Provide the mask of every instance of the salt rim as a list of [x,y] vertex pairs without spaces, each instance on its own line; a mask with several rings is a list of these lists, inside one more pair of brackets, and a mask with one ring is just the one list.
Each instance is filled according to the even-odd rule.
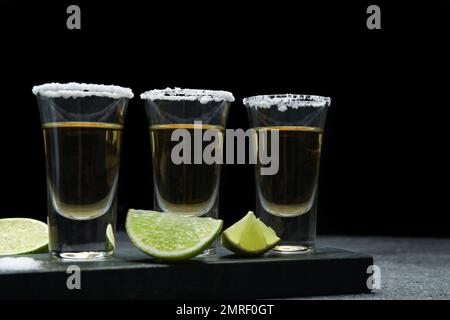
[[147,91],[141,94],[140,98],[144,100],[152,100],[150,101],[159,100],[182,101],[193,101],[198,100],[202,104],[208,103],[212,101],[219,102],[224,101],[233,102],[235,101],[234,97],[232,93],[227,91],[214,90],[194,89],[184,89],[176,87],[172,89],[168,87],[169,88],[163,89],[156,89]]
[[58,83],[50,83],[34,86],[32,89],[33,94],[53,98],[76,98],[92,96],[106,97],[115,99],[122,98],[126,98],[130,99],[134,96],[132,90],[128,88],[113,85],[93,84],[71,82],[66,84]]
[[329,107],[331,103],[331,99],[328,97],[312,95],[290,94],[275,94],[273,95],[261,95],[249,97],[243,99],[243,104],[248,107],[261,108],[269,108],[272,106],[277,106],[279,111],[285,111],[289,108],[296,109],[302,107]]

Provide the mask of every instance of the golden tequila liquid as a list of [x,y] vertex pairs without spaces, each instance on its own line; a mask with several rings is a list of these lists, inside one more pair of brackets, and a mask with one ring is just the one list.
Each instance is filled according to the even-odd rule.
[[100,123],[70,122],[44,124],[43,128],[46,156],[48,162],[47,171],[47,180],[53,206],[58,213],[68,218],[82,220],[91,219],[106,213],[112,203],[117,184],[120,156],[120,149],[122,133],[122,126],[114,124]]
[[279,130],[279,171],[273,175],[261,175],[261,165],[258,160],[255,168],[256,184],[259,210],[262,220],[272,226],[284,242],[277,248],[283,251],[297,251],[302,249],[294,246],[290,247],[288,243],[301,242],[307,245],[314,242],[316,219],[315,205],[323,130],[319,128],[298,126],[276,126],[256,128],[257,141],[259,133],[263,131],[267,134],[267,144],[268,154],[271,154],[271,131]]
[[[90,258],[89,252],[84,252],[86,248],[94,252],[106,255],[113,252],[114,244],[113,233],[116,210],[115,198],[118,180],[122,131],[122,126],[117,124],[90,122],[57,122],[44,124],[43,129],[47,167],[47,176],[48,198],[50,230],[50,247],[53,253],[63,252],[81,252],[87,256],[73,255],[77,257]],[[70,253],[66,256],[60,255],[66,258],[72,258]]]
[[318,128],[304,127],[280,127],[257,128],[255,132],[267,131],[267,141],[268,154],[271,154],[270,131],[275,130],[279,130],[279,169],[277,173],[273,175],[261,175],[261,165],[258,160],[256,168],[256,181],[259,193],[265,209],[272,214],[276,215],[289,217],[303,214],[311,208],[317,186],[322,138],[322,129]]
[[[163,125],[155,125],[149,127],[151,142],[154,182],[156,198],[155,202],[157,210],[170,211],[185,215],[194,216],[217,216],[215,205],[218,197],[218,193],[220,176],[220,164],[207,164],[202,160],[202,164],[194,164],[194,129],[200,130],[202,137],[206,130],[215,130],[220,139],[223,139],[224,128],[220,126],[208,125],[203,124],[200,129],[199,125],[189,124],[165,124]],[[177,129],[184,129],[188,131],[191,138],[191,144],[190,148],[191,160],[191,164],[174,164],[171,158],[171,154],[173,147],[181,142],[171,140],[172,133]],[[203,152],[205,146],[211,143],[210,141],[203,142],[203,139],[201,143]],[[220,148],[223,148],[223,141],[220,141]]]

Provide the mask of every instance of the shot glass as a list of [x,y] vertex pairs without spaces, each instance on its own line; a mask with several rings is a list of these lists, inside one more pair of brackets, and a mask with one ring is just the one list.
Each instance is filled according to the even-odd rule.
[[104,259],[112,256],[115,246],[114,233],[116,222],[117,201],[116,196],[119,170],[122,130],[128,100],[134,96],[130,89],[116,86],[70,83],[64,84],[51,83],[33,87],[33,92],[37,98],[42,124],[45,147],[48,201],[49,247],[52,257],[78,261]]
[[[218,206],[220,175],[223,152],[224,131],[230,103],[234,101],[233,95],[229,92],[221,91],[168,88],[164,90],[150,90],[140,95],[145,102],[149,125],[153,170],[154,194],[154,204],[155,210],[175,213],[187,216],[212,217],[218,218]],[[208,255],[216,253],[214,244],[202,254]]]
[[[264,95],[245,98],[243,102],[247,109],[252,126],[255,130],[257,155],[255,170],[256,192],[256,208],[257,214],[263,222],[271,226],[282,240],[273,250],[282,253],[297,253],[313,251],[316,237],[317,201],[318,178],[322,139],[327,111],[330,104],[330,98],[318,96],[285,94],[283,95]],[[265,166],[262,156],[266,154],[271,154],[272,159],[275,155],[271,153],[278,153],[278,170],[268,173],[263,170]]]

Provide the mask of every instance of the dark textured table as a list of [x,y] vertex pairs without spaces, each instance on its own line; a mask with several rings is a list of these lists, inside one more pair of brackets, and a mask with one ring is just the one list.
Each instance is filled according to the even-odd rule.
[[381,269],[381,289],[369,294],[347,295],[312,297],[312,299],[450,299],[450,239],[413,238],[365,237],[324,236],[319,238],[319,246],[329,246],[371,254],[374,258],[375,262]]

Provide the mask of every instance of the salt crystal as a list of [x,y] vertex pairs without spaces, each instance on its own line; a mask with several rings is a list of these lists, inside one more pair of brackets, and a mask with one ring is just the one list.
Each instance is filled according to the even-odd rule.
[[28,257],[6,257],[4,258],[0,258],[0,271],[15,271],[22,270],[39,269],[41,265],[41,262]]

